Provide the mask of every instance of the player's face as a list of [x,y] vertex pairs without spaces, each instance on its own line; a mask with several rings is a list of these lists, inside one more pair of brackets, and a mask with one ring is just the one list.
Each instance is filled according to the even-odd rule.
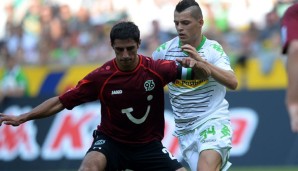
[[139,58],[137,54],[137,51],[139,47],[139,43],[136,42],[132,39],[126,39],[124,40],[116,39],[114,42],[113,48],[115,52],[116,56],[116,63],[120,70],[125,71],[131,71],[135,69],[138,64],[139,60]]
[[202,27],[204,22],[202,18],[198,19],[195,18],[191,16],[191,8],[189,8],[179,13],[175,11],[174,14],[174,21],[176,29],[177,32],[179,37],[182,44],[189,44],[195,47],[196,47],[200,44],[201,38]]

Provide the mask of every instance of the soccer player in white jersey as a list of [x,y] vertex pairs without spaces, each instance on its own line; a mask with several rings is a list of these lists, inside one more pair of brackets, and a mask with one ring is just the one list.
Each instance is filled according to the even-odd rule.
[[178,36],[167,42],[159,46],[153,53],[154,60],[161,59],[173,60],[185,58],[189,56],[205,64],[209,71],[210,76],[199,80],[193,80],[189,81],[179,80],[169,84],[168,83],[170,100],[175,118],[175,134],[178,138],[182,154],[192,171],[200,170],[201,171],[212,171],[227,170],[232,164],[228,161],[230,150],[232,147],[232,138],[233,132],[231,125],[228,107],[230,106],[225,98],[226,88],[233,90],[237,89],[238,81],[230,65],[229,58],[224,51],[221,45],[216,41],[207,39],[202,33],[202,27],[204,23],[202,12],[198,3],[193,0],[182,0],[176,6],[174,13],[174,22]]

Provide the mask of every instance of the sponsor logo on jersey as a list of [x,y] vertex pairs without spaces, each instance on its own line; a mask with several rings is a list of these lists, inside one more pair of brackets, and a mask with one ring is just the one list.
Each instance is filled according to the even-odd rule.
[[112,95],[118,94],[122,94],[124,92],[121,90],[113,90],[112,93]]
[[208,79],[206,80],[176,80],[174,84],[174,85],[178,87],[189,88],[195,88],[200,87],[207,84],[208,83]]
[[105,142],[105,140],[99,140],[94,143],[95,146],[104,144]]

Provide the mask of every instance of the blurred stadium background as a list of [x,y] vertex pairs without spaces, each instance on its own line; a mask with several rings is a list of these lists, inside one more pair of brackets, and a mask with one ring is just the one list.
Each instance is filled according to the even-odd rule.
[[[21,76],[14,77],[22,80],[20,86],[12,80],[0,80],[0,112],[16,114],[30,109],[48,97],[59,94],[74,86],[83,76],[106,61],[114,57],[109,41],[109,32],[112,25],[121,20],[131,20],[139,26],[141,31],[142,44],[139,52],[149,56],[159,44],[168,40],[176,35],[173,20],[173,12],[178,0],[4,0],[0,0],[0,79],[4,76],[9,59],[15,59],[13,63]],[[235,135],[233,142],[234,147],[231,153],[231,160],[233,164],[231,171],[290,171],[298,170],[298,137],[290,131],[288,116],[284,104],[284,97],[287,80],[284,63],[287,57],[281,55],[280,20],[282,15],[292,2],[291,0],[197,0],[203,11],[205,23],[203,32],[208,38],[216,40],[221,43],[228,55],[239,81],[238,91],[228,91],[227,96],[230,104]],[[0,126],[0,171],[35,170],[71,170],[77,168],[89,145],[92,131],[99,122],[98,113],[100,105],[94,103],[77,108],[73,111],[64,111],[51,118],[27,123],[18,128]],[[172,137],[173,124],[168,100],[166,106],[167,128],[164,142],[177,157],[181,159],[176,139]],[[17,93],[18,85],[26,90],[22,93]]]

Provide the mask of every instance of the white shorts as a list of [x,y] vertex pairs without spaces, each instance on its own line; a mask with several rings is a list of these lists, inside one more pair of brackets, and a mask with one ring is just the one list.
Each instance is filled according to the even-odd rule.
[[229,158],[230,150],[232,147],[232,137],[233,131],[231,126],[231,122],[229,120],[215,119],[211,119],[206,122],[194,130],[184,135],[178,137],[180,148],[184,159],[188,164],[192,171],[196,171],[198,161],[200,152],[211,149],[217,151],[221,155],[222,159],[222,165],[221,170],[226,171],[232,165],[228,160]]

